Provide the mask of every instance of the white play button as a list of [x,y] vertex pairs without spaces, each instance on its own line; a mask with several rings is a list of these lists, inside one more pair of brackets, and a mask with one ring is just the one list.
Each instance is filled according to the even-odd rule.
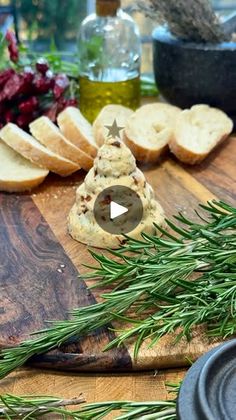
[[118,217],[128,212],[128,209],[125,207],[113,201],[111,201],[110,206],[110,219],[113,220]]
[[95,201],[94,208],[94,217],[99,226],[105,231],[113,235],[122,235],[127,234],[135,229],[141,221],[143,216],[143,209],[142,202],[138,194],[133,190],[125,186],[119,185],[113,185],[107,188],[106,188],[99,193]]

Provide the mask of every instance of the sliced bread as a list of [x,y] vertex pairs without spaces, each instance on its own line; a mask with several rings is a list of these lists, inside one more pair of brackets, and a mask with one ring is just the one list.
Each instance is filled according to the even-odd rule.
[[93,163],[93,159],[72,143],[68,141],[55,124],[46,116],[42,116],[32,122],[29,126],[31,133],[39,142],[52,151],[67,159],[71,160],[79,166],[86,170],[88,170],[92,167]]
[[10,192],[21,192],[30,190],[35,187],[42,183],[49,172],[48,170],[40,168],[23,157],[7,145],[0,139],[0,190]]
[[78,108],[74,107],[68,107],[58,115],[57,121],[60,129],[64,135],[69,141],[89,155],[94,158],[97,153],[97,148],[92,131],[92,126],[84,117],[81,113]]
[[32,135],[35,138],[42,144],[50,150],[57,154],[78,164],[79,167],[79,163],[76,158],[77,150],[79,153],[79,149],[75,147],[72,143],[68,142],[59,129],[49,118],[45,116],[41,116],[29,124],[29,128]]
[[[93,124],[93,132],[96,143],[100,147],[104,142],[107,137],[109,132],[107,126],[112,126],[115,119],[118,127],[125,127],[128,119],[133,113],[131,109],[121,105],[111,104],[105,106],[98,115]],[[123,129],[120,133],[121,139],[123,139]]]
[[78,170],[80,167],[73,162],[62,157],[56,154],[49,150],[38,142],[35,138],[25,132],[16,125],[12,123],[9,123],[0,130],[0,138],[9,146],[26,158],[33,162],[37,165],[41,167],[49,170],[58,174],[62,176],[67,176]]
[[177,119],[173,137],[172,137],[169,145],[171,150],[180,161],[190,164],[200,163],[216,146],[227,138],[233,129],[233,122],[225,113],[218,109],[210,107],[207,105],[196,105],[189,109],[185,110],[181,112]]
[[140,108],[128,118],[124,132],[124,141],[131,150],[138,161],[154,163],[162,153],[167,149],[173,134],[173,129],[176,119],[182,110],[169,104],[159,103],[145,105]]

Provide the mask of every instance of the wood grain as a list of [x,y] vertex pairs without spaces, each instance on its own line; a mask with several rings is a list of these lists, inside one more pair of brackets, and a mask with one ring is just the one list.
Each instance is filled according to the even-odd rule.
[[118,373],[120,374],[90,373],[56,372],[49,370],[29,369],[23,368],[13,373],[8,377],[1,381],[0,386],[0,393],[13,393],[17,395],[53,395],[66,398],[70,398],[78,395],[82,392],[88,402],[120,400],[152,401],[170,398],[166,388],[166,383],[177,383],[182,380],[185,374],[185,369],[175,370],[171,369],[163,371],[153,371],[138,373]]
[[[88,291],[84,280],[78,278],[78,271],[64,251],[30,197],[0,194],[0,288],[1,292],[0,297],[0,345],[5,346],[14,344],[28,337],[30,332],[41,329],[47,325],[46,320],[67,319],[68,311],[76,307],[85,306],[95,303],[94,296]],[[72,369],[76,368],[90,370],[104,370],[115,369],[118,365],[121,370],[131,368],[131,362],[128,353],[122,348],[105,353],[101,352],[103,348],[114,336],[108,329],[101,329],[90,336],[79,341],[75,340],[70,344],[48,354],[34,358],[34,363],[59,369]]]
[[[86,271],[83,265],[93,262],[86,246],[71,239],[67,232],[66,221],[68,213],[75,199],[76,188],[83,180],[84,174],[82,171],[65,180],[52,175],[30,196],[24,195],[20,196],[1,195],[0,225],[1,229],[1,275],[0,286],[2,290],[1,339],[2,345],[18,341],[34,330],[42,327],[47,319],[66,318],[68,309],[93,303],[102,291],[96,290],[93,296],[89,294],[85,282],[77,279],[79,273],[83,275]],[[216,341],[210,342],[203,336],[202,331],[196,330],[194,338],[188,345],[184,340],[177,345],[173,345],[173,337],[164,337],[151,352],[145,344],[142,348],[137,361],[133,360],[133,345],[106,353],[102,351],[107,342],[114,336],[107,328],[96,332],[91,336],[45,355],[34,358],[31,362],[40,366],[71,370],[87,371],[126,370],[134,369],[138,370],[187,365],[187,358],[194,360],[210,347],[216,345]],[[235,199],[235,191],[233,182],[235,169],[234,161],[231,157],[235,151],[235,142],[233,138],[222,151],[222,158],[215,152],[215,159],[211,159],[199,170],[180,165],[172,158],[167,156],[155,167],[141,167],[148,181],[153,187],[157,197],[163,206],[168,217],[179,211],[190,217],[196,217],[194,210],[199,203],[218,197],[222,199]],[[217,172],[217,182],[214,184],[214,176]]]
[[[215,169],[214,159],[208,162],[208,169],[210,176],[205,168],[204,172],[201,176],[201,180],[192,175],[193,169],[189,167],[179,165],[172,157],[166,157],[158,167],[149,167],[145,166],[141,167],[144,172],[147,179],[153,187],[157,197],[165,209],[166,213],[169,217],[174,213],[181,211],[186,215],[192,217],[196,217],[194,210],[200,202],[205,202],[218,197],[222,199],[227,199],[225,191],[228,191],[229,184],[233,171],[232,167],[234,164],[233,160],[229,160],[228,171],[219,170],[221,182],[213,187],[209,184],[209,177],[213,177]],[[93,262],[85,246],[72,240],[67,234],[66,219],[68,212],[74,201],[75,197],[75,189],[83,180],[83,174],[76,174],[66,185],[54,177],[53,181],[49,180],[47,185],[45,184],[40,187],[40,191],[33,198],[40,210],[47,220],[55,235],[63,246],[66,252],[82,274],[86,271],[81,262],[88,264]],[[133,369],[148,369],[175,366],[183,366],[188,364],[188,359],[195,360],[205,351],[209,348],[218,344],[217,340],[209,342],[202,332],[197,330],[191,343],[186,343],[184,340],[177,345],[173,345],[173,337],[164,337],[155,348],[151,351],[147,349],[147,345],[143,345],[137,361],[133,360],[133,344],[128,345],[129,352],[133,362]],[[58,203],[63,199],[64,207],[58,211]],[[235,142],[231,141],[226,146],[235,149]],[[95,289],[94,294],[97,299],[101,291]],[[230,192],[232,198],[235,194]],[[222,161],[220,167],[223,167]],[[47,209],[49,204],[50,210]],[[207,187],[211,186],[211,190]]]
[[[166,382],[176,383],[183,379],[187,369],[153,370],[146,372],[138,372],[113,374],[99,373],[84,373],[62,372],[29,368],[25,367],[16,371],[0,382],[0,393],[14,393],[18,395],[30,394],[35,395],[41,394],[56,395],[70,398],[83,392],[88,402],[119,399],[124,400],[128,399],[137,401],[166,399],[170,397],[167,392]],[[195,168],[184,165],[173,174],[173,163],[177,162],[172,158],[170,165],[166,159],[159,168],[145,168],[146,176],[155,188],[156,194],[164,206],[167,214],[171,215],[179,210],[186,211],[193,214],[191,208],[200,201],[208,199],[212,194],[228,201],[235,205],[236,192],[235,159],[236,150],[235,143],[236,138],[232,137],[228,142],[213,152],[209,158]],[[82,273],[85,271],[81,262],[90,262],[90,257],[85,247],[81,248],[75,241],[70,240],[66,233],[66,219],[68,210],[74,201],[75,189],[82,181],[85,174],[81,171],[68,179],[61,179],[55,176],[50,176],[49,180],[33,193],[33,199],[49,224],[56,238],[64,249],[69,258]],[[181,191],[183,187],[188,190],[192,190],[192,182],[194,186],[194,194],[189,196],[187,202],[181,200],[182,195]],[[178,196],[177,202],[167,200],[166,196],[171,195],[176,188],[174,197]],[[168,186],[161,185],[166,176],[170,179]],[[175,181],[176,177],[181,177],[181,187]],[[3,228],[1,223],[0,228],[0,241],[2,241]],[[173,185],[170,191],[168,189],[174,177]],[[2,276],[2,270],[0,265],[0,276]],[[3,289],[0,285],[1,297]],[[155,97],[152,102],[157,102]],[[181,164],[177,163],[179,169]]]
[[190,174],[201,183],[206,186],[209,190],[221,199],[223,199],[234,205],[235,205],[236,191],[236,159],[235,155],[236,149],[236,136],[233,136],[219,147],[213,151],[209,157],[199,165],[191,167],[183,166],[188,172]]

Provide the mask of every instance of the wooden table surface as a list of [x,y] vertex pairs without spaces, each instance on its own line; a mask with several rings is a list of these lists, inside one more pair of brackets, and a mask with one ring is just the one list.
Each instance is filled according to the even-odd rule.
[[[174,382],[176,383],[184,377],[186,369],[174,369],[133,373],[105,374],[68,373],[28,368],[21,368],[0,382],[0,393],[31,394],[46,394],[66,397],[71,397],[76,396],[82,392],[88,402],[114,400],[134,400],[138,401],[163,399],[167,398],[167,392],[165,382]],[[219,148],[202,164],[197,167],[191,168],[185,167],[183,173],[180,166],[179,178],[183,175],[182,184],[192,182],[193,178],[197,181],[195,187],[199,186],[199,199],[204,196],[204,191],[223,199],[231,203],[235,204],[236,185],[235,178],[235,156],[236,148],[235,137],[232,137],[227,143]],[[41,211],[46,204],[52,188],[46,185],[37,194],[32,194],[34,201]],[[60,231],[54,232],[58,238]],[[49,178],[49,183],[55,178]],[[53,226],[52,219],[49,224]],[[57,181],[61,185],[61,180]]]

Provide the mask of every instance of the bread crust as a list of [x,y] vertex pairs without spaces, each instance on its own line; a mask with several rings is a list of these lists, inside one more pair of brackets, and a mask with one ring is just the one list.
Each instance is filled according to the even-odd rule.
[[69,175],[77,171],[80,167],[73,162],[62,157],[49,151],[43,146],[41,144],[39,149],[35,143],[37,140],[31,143],[30,140],[31,136],[26,133],[13,123],[9,123],[3,127],[0,131],[0,136],[5,143],[13,149],[32,162],[41,167],[49,170],[64,177]]
[[209,154],[212,150],[222,143],[227,139],[229,135],[227,134],[223,135],[216,145],[211,149],[211,151],[203,154],[198,154],[194,153],[190,150],[188,150],[179,144],[178,145],[178,141],[174,136],[169,144],[170,149],[173,154],[182,162],[191,165],[193,165],[201,163]]
[[85,124],[91,131],[90,135],[92,135],[92,127],[88,122],[83,116],[77,108],[72,107],[68,107],[58,115],[57,120],[60,129],[66,138],[72,143],[76,146],[80,148],[85,153],[93,158],[97,156],[97,147],[94,139],[94,144],[92,144],[88,137],[86,137],[79,126],[79,124]]
[[80,166],[81,155],[81,151],[75,146],[67,140],[59,130],[57,126],[46,116],[42,116],[31,122],[29,126],[32,136],[38,140],[42,144],[50,150],[59,155],[65,158],[70,160]]
[[168,150],[168,146],[167,144],[164,146],[160,148],[155,150],[153,149],[149,149],[137,144],[137,143],[130,138],[128,136],[126,132],[124,132],[124,138],[123,136],[124,141],[126,144],[130,149],[137,160],[138,161],[145,163],[155,163],[162,154],[167,150]]
[[59,155],[65,158],[70,160],[75,163],[86,171],[87,171],[92,167],[93,163],[93,159],[72,143],[61,133],[57,126],[52,123],[47,117],[44,116],[39,118],[34,121],[29,125],[32,135],[41,143],[50,150]]
[[24,181],[10,180],[2,180],[0,177],[0,191],[3,191],[11,193],[29,191],[38,186],[44,181],[47,175],[43,176],[38,176],[37,178],[25,180]]
[[[124,132],[124,141],[131,150],[137,160],[146,163],[155,163],[159,158],[168,148],[168,144],[172,137],[175,120],[181,111],[179,108],[163,103],[146,104],[140,108],[128,119]],[[143,138],[140,138],[141,134],[136,132],[139,125]],[[150,129],[152,134],[152,141],[148,140],[148,135],[150,139]],[[160,132],[156,127],[160,127]]]
[[23,157],[7,145],[0,139],[0,154],[1,158],[0,175],[0,191],[13,192],[19,192],[28,191],[34,188],[43,182],[49,172],[48,170],[40,168]]
[[[214,149],[228,138],[233,129],[233,124],[229,117],[222,111],[215,108],[212,108],[207,105],[194,105],[190,110],[186,110],[182,111],[179,117],[176,122],[175,128],[169,145],[171,152],[182,162],[191,165],[200,164],[211,152]],[[217,122],[221,118],[222,125],[220,130],[215,133],[215,138],[211,141],[210,146],[206,143],[205,152],[201,152],[192,150],[194,146],[190,147],[191,141],[191,134],[190,136],[189,143],[184,145],[183,134],[185,131],[189,130],[187,117],[197,112],[204,113],[206,119],[206,123],[209,124],[207,116],[208,112],[215,113],[215,121]],[[202,124],[204,124],[204,119],[205,118],[201,117]],[[191,122],[194,127],[195,122]]]

